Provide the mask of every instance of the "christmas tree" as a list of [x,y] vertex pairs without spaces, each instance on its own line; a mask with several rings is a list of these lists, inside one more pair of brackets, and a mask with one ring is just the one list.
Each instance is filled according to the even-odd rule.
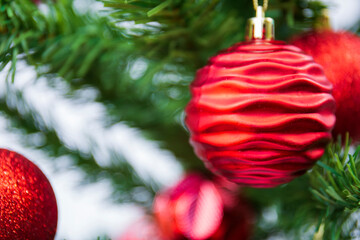
[[[60,172],[76,170],[82,173],[82,183],[90,185],[105,181],[111,185],[112,193],[110,201],[118,205],[133,204],[143,209],[144,217],[129,228],[118,239],[324,239],[356,239],[360,237],[358,223],[360,195],[360,131],[356,124],[360,124],[360,68],[357,61],[360,57],[360,21],[340,36],[327,29],[324,12],[329,6],[320,1],[304,0],[237,1],[233,0],[110,0],[86,1],[58,0],[54,1],[0,0],[0,54],[2,75],[0,100],[1,126],[7,131],[2,134],[2,147],[22,152],[10,144],[13,138],[24,147],[48,160],[45,164]],[[200,120],[204,115],[209,122],[214,109],[235,112],[222,106],[220,96],[237,96],[239,89],[249,94],[250,88],[256,89],[255,94],[266,92],[265,87],[253,88],[252,76],[277,75],[270,60],[284,68],[282,80],[296,71],[297,82],[273,84],[280,94],[270,104],[249,110],[264,119],[265,123],[256,125],[253,118],[237,120],[220,118],[221,124],[208,125]],[[278,43],[254,44],[258,49],[254,51],[247,45],[233,45],[246,40],[247,19],[254,17],[259,5],[264,7],[266,16],[274,19],[276,40],[291,41],[300,48]],[[249,63],[261,66],[256,70],[246,69],[246,87],[232,84],[212,89],[202,83],[215,79],[215,75],[232,67],[244,67]],[[5,203],[7,196],[14,196],[15,192],[4,194],[9,184],[8,166],[1,166],[2,190],[0,225],[0,237],[7,239],[22,239],[23,235],[11,235],[9,208]],[[224,135],[215,140],[209,137],[212,133],[231,132],[234,128],[250,134],[258,140],[264,148],[245,145],[234,151],[229,137]],[[278,148],[274,153],[269,140],[264,140],[268,133],[279,133],[271,137],[274,142],[289,135],[291,130],[292,149]],[[291,104],[282,102],[281,97],[289,93],[297,95],[319,93],[322,97],[296,101]],[[277,119],[281,124],[273,123],[271,113],[283,107],[297,117],[291,120]],[[250,52],[255,55],[266,51],[266,59],[262,62],[242,56],[231,61],[224,55]],[[172,160],[171,164],[141,154],[147,151],[141,147],[155,149]],[[241,171],[238,161],[251,161],[248,175],[236,174],[230,171]],[[262,158],[279,161],[264,169],[254,168]],[[332,36],[302,38],[304,33],[319,34],[330,31]],[[101,232],[92,239],[116,239],[116,236],[103,236]],[[146,146],[134,143],[135,136],[146,141]],[[341,119],[332,134],[335,122],[335,101],[337,109],[336,118]],[[149,174],[143,169],[144,165],[154,169],[155,174]],[[295,170],[285,166],[287,162],[300,165]],[[330,84],[313,80],[321,75]],[[230,150],[244,155],[229,158]],[[207,73],[196,71],[205,66],[210,69]],[[236,113],[247,110],[247,105],[236,109]],[[283,179],[269,180],[271,173]],[[255,181],[248,182],[255,174],[261,183]],[[61,192],[56,192],[57,200],[61,199]],[[227,75],[220,81],[231,81]],[[330,81],[334,87],[332,98]],[[307,140],[316,134],[316,140]],[[325,42],[324,46],[314,41]],[[262,179],[271,182],[265,185]],[[255,101],[252,94],[248,99]],[[32,161],[31,154],[25,154]],[[212,107],[209,99],[214,99]],[[282,154],[278,159],[274,154]],[[222,64],[218,70],[211,71]]]

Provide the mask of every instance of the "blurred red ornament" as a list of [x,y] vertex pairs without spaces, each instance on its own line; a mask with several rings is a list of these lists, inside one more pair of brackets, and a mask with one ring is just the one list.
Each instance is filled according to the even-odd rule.
[[224,216],[221,225],[218,229],[208,240],[240,240],[238,239],[245,240],[250,239],[252,231],[252,228],[254,224],[254,214],[252,208],[244,199],[237,197],[236,204],[230,207],[229,206],[224,208]]
[[49,240],[54,239],[57,226],[57,206],[55,196],[52,188],[48,180],[38,167],[24,157],[14,152],[2,149],[0,149],[0,239],[5,240]]
[[118,240],[166,240],[161,238],[161,234],[157,225],[150,217],[145,217],[133,224]]
[[217,230],[208,240],[245,240],[250,239],[254,222],[254,213],[252,207],[239,193],[239,188],[237,184],[228,181],[222,177],[216,177],[213,181],[221,195],[224,204],[223,208],[224,214],[221,224]]
[[331,94],[332,86],[325,76],[321,66],[313,61],[312,57],[306,55],[298,48],[280,41],[266,40],[255,40],[237,44],[211,58],[208,65],[198,71],[195,79],[191,86],[192,98],[186,109],[186,122],[191,134],[190,141],[194,148],[196,153],[212,171],[225,177],[231,181],[242,185],[256,187],[273,187],[290,181],[306,172],[323,155],[325,146],[331,139],[331,132],[335,122],[335,101]]
[[[175,239],[179,240],[183,239],[200,240],[204,239],[215,240],[227,239],[231,240],[239,239],[246,240],[250,235],[252,224],[252,217],[251,207],[240,200],[233,184],[219,178],[212,180],[207,179],[199,174],[189,174],[174,187],[167,190],[157,195],[154,204],[154,214],[165,239]],[[235,237],[226,238],[233,235]]]
[[160,227],[163,232],[166,239],[181,239],[185,237],[189,239],[194,239],[199,240],[208,238],[217,230],[221,223],[223,215],[223,202],[220,193],[216,187],[211,181],[204,178],[198,174],[189,174],[174,187],[156,196],[154,206],[154,213]]
[[354,141],[360,141],[360,64],[360,38],[356,35],[349,32],[334,32],[329,30],[327,31],[311,32],[295,38],[292,43],[300,48],[313,57],[315,61],[323,66],[326,76],[333,85],[333,95],[336,101],[336,123],[333,133],[335,137],[340,133],[343,137],[347,131]]

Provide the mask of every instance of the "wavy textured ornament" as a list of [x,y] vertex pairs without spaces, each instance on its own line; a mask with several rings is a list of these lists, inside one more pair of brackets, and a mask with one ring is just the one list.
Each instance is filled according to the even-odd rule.
[[41,171],[38,167],[24,157],[16,153],[4,149],[0,149],[0,240],[49,240],[54,239],[57,226],[57,206],[55,196],[51,186],[45,175]]
[[311,56],[306,55],[298,48],[280,41],[255,40],[250,42],[236,44],[218,55],[210,59],[209,64],[198,71],[195,79],[191,86],[192,98],[186,109],[186,122],[191,134],[190,141],[194,148],[196,153],[212,171],[222,175],[231,181],[242,185],[256,187],[273,187],[290,181],[306,172],[324,153],[324,148],[331,138],[331,131],[335,123],[335,101],[331,94],[332,85],[326,78],[320,65],[314,62]]

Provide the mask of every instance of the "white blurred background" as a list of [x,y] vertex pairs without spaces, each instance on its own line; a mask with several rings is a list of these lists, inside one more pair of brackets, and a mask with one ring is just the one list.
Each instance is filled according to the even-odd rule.
[[[22,91],[26,99],[43,115],[48,117],[64,131],[64,135],[71,134],[72,142],[66,142],[70,146],[81,149],[87,144],[82,141],[90,136],[98,142],[101,147],[109,143],[122,150],[131,161],[135,168],[144,176],[150,176],[167,186],[173,183],[181,176],[181,167],[169,153],[161,150],[155,144],[143,139],[138,132],[123,125],[118,125],[108,129],[104,128],[103,119],[104,109],[96,103],[79,103],[75,104],[66,99],[61,97],[61,90],[57,91],[47,87],[45,79],[36,80],[36,72],[24,64],[19,67],[14,87]],[[132,223],[142,216],[143,212],[140,208],[132,205],[117,205],[112,203],[110,199],[111,188],[109,183],[105,181],[90,185],[81,185],[82,173],[74,169],[64,172],[58,172],[50,162],[39,152],[30,150],[20,145],[16,134],[6,131],[6,121],[0,116],[0,147],[17,151],[30,159],[38,165],[48,177],[54,189],[58,201],[59,215],[58,230],[56,240],[89,240],[105,234],[115,239]],[[360,0],[324,0],[324,2],[329,3],[332,25],[334,29],[346,29],[360,20],[359,12],[360,6]],[[76,0],[75,5],[81,11],[97,11],[102,9],[101,4],[90,0]],[[103,148],[98,150],[98,164],[106,164],[107,157]],[[4,94],[5,85],[0,86],[0,94]],[[5,79],[6,70],[0,74],[0,79]],[[60,168],[66,167],[66,158],[61,164]],[[84,98],[90,98],[85,94]]]

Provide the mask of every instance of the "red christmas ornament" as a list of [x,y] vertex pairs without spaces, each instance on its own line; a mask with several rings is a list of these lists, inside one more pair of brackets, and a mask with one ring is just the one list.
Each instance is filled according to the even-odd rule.
[[250,237],[251,230],[253,223],[253,215],[250,207],[245,201],[238,197],[238,195],[233,184],[221,179],[208,180],[199,174],[189,174],[174,187],[167,190],[157,195],[154,204],[154,215],[163,234],[164,239],[181,240],[185,239],[198,240],[206,239],[211,240],[235,240],[240,239],[245,240]]
[[250,239],[254,222],[254,215],[253,210],[250,204],[239,194],[237,185],[233,183],[228,181],[221,177],[217,177],[213,181],[221,195],[224,205],[223,207],[224,215],[220,226],[217,230],[208,240],[245,240]]
[[192,98],[186,109],[186,122],[191,134],[190,141],[194,148],[196,153],[212,171],[222,175],[231,181],[242,185],[256,187],[273,187],[290,181],[306,172],[323,155],[325,146],[331,138],[330,132],[335,124],[335,102],[331,94],[332,86],[325,76],[321,66],[313,61],[312,57],[305,54],[298,48],[279,41],[274,41],[271,34],[263,30],[264,25],[271,24],[271,20],[261,17],[262,9],[258,10],[258,16],[252,23],[256,25],[250,27],[252,41],[237,44],[211,58],[208,65],[199,70],[191,87]]
[[173,188],[157,195],[154,204],[154,214],[163,233],[166,239],[181,239],[185,237],[189,239],[193,239],[200,240],[209,238],[218,228],[220,226],[223,215],[223,202],[220,193],[215,185],[211,181],[204,178],[198,174],[189,174]]
[[160,230],[152,218],[148,217],[145,217],[140,220],[131,226],[118,240],[166,240],[161,237],[161,235]]
[[333,90],[333,95],[336,101],[336,123],[333,132],[334,136],[340,134],[344,137],[347,131],[354,141],[360,141],[360,64],[360,39],[357,35],[347,32],[334,32],[330,31],[311,32],[296,38],[291,42],[313,57],[315,61],[323,66],[325,74],[334,87]]
[[234,205],[231,207],[226,207],[225,205],[224,212],[224,216],[221,225],[218,229],[208,240],[240,240],[238,239],[245,240],[250,239],[253,225],[254,225],[254,215],[251,207],[244,199],[237,197],[236,205]]
[[38,167],[24,157],[16,153],[4,149],[0,149],[0,239],[5,240],[47,240],[54,239],[57,225],[57,206],[55,196],[51,186],[48,180]]

